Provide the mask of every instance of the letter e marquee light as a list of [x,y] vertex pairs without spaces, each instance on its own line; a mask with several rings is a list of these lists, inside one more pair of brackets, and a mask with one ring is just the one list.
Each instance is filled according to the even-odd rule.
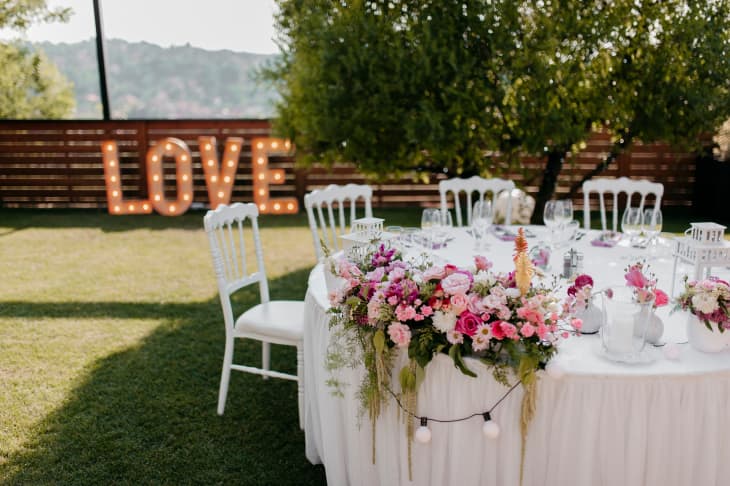
[[285,171],[280,169],[268,170],[268,155],[289,155],[292,151],[291,141],[275,138],[265,137],[267,138],[254,138],[251,144],[252,160],[253,194],[254,203],[258,206],[259,212],[263,214],[270,213],[277,214],[296,213],[298,209],[298,201],[294,198],[269,198],[269,184],[283,184],[285,180]]

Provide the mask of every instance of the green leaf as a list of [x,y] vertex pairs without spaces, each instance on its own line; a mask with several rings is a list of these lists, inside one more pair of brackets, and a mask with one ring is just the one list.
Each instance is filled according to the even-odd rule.
[[373,342],[375,349],[377,353],[382,353],[385,347],[385,337],[384,333],[382,329],[378,329],[373,336]]
[[476,377],[477,375],[468,368],[465,364],[462,359],[460,345],[458,344],[452,344],[452,345],[449,351],[449,355],[453,361],[455,366],[464,374],[471,377]]

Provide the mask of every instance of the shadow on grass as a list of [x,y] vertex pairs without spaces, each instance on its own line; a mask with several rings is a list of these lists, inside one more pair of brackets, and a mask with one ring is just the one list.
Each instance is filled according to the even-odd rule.
[[[2,303],[1,316],[150,318],[162,321],[156,330],[136,347],[99,360],[84,380],[58,409],[36,424],[33,438],[24,445],[24,450],[10,457],[0,468],[0,484],[279,484],[325,484],[324,468],[308,464],[304,454],[304,436],[298,425],[296,386],[294,382],[272,379],[264,381],[260,377],[243,373],[232,373],[225,416],[216,416],[217,393],[223,352],[224,334],[220,305],[217,298],[207,302],[183,304],[92,303],[40,304],[16,302]],[[302,295],[293,295],[292,288],[304,288],[309,271],[301,270],[270,282],[273,298],[301,299]],[[293,347],[272,346],[272,367],[294,373],[296,360]],[[239,362],[260,363],[260,344],[251,342],[237,343],[236,358]],[[256,292],[245,292],[236,304],[247,305],[257,302]]]

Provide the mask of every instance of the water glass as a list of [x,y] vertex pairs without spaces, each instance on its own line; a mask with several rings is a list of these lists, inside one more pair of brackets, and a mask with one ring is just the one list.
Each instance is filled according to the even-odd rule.
[[555,218],[558,224],[562,226],[566,225],[573,220],[573,207],[572,200],[568,199],[564,199],[555,201]]
[[560,222],[559,222],[557,214],[558,213],[557,202],[558,201],[552,200],[546,202],[543,212],[543,221],[544,225],[548,228],[549,232],[549,240],[548,244],[550,247],[554,246],[554,233],[556,229]]

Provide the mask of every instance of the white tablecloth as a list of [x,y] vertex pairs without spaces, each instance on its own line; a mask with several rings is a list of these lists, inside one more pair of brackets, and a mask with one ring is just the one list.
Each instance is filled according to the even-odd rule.
[[[637,365],[618,364],[601,357],[598,336],[583,336],[566,339],[554,360],[566,371],[560,380],[541,372],[538,388],[537,412],[530,426],[524,465],[523,485],[730,485],[730,420],[727,409],[730,398],[730,354],[703,354],[681,343],[679,360],[667,360],[660,347],[650,349],[653,362]],[[428,444],[412,443],[413,481],[409,481],[406,436],[394,402],[383,411],[376,425],[376,463],[372,463],[372,429],[368,418],[361,415],[357,393],[363,369],[336,369],[335,377],[348,383],[343,396],[335,396],[327,381],[334,376],[324,363],[331,338],[323,269],[318,265],[311,274],[306,298],[305,357],[305,415],[306,457],[313,463],[324,463],[329,485],[515,485],[519,485],[521,440],[519,426],[522,391],[519,387],[491,414],[502,432],[495,441],[482,436],[482,417],[449,424],[429,422],[433,440]],[[474,359],[466,362],[479,376],[474,379],[461,374],[447,356],[437,356],[427,367],[426,378],[418,392],[418,414],[443,419],[461,417],[489,409],[507,390],[493,379],[489,370]],[[585,254],[585,271],[594,277],[597,287],[623,284],[623,269],[642,251],[628,248],[601,248],[590,246],[590,236],[572,245]],[[455,230],[456,239],[436,256],[459,265],[470,265],[474,242],[461,230]],[[670,315],[667,307],[658,311],[665,321],[665,342],[685,343],[685,315],[681,312]],[[490,238],[491,249],[479,252],[494,261],[497,270],[510,270],[513,244]],[[671,289],[672,259],[667,256],[650,262],[662,289]],[[560,271],[560,255],[550,260],[555,270]]]

